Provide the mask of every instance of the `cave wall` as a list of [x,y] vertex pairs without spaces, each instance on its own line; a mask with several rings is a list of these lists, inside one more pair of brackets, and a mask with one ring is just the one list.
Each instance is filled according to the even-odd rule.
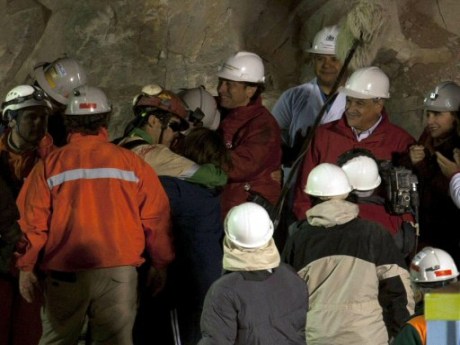
[[[309,58],[303,51],[310,45],[314,35],[322,26],[335,24],[344,18],[353,4],[348,0],[91,0],[0,0],[0,9],[4,15],[0,27],[0,90],[2,97],[14,86],[28,81],[34,65],[40,62],[51,61],[65,54],[77,58],[87,70],[90,84],[103,88],[112,102],[114,111],[110,131],[113,137],[119,135],[131,116],[131,100],[146,83],[157,83],[174,90],[202,85],[215,94],[217,68],[229,55],[238,50],[248,50],[258,53],[265,61],[267,85],[264,101],[269,109],[284,89],[310,79],[313,75]],[[460,81],[460,20],[460,2],[456,0],[366,0],[379,2],[385,10],[385,19],[381,36],[372,46],[373,64],[380,66],[391,78],[391,98],[387,106],[393,121],[418,138],[423,128],[423,115],[421,109],[424,93],[441,80]]]

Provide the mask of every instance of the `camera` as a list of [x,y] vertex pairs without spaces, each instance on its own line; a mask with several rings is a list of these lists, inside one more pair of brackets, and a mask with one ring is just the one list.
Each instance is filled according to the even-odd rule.
[[417,188],[418,182],[417,176],[409,169],[402,167],[394,167],[389,161],[381,165],[382,176],[386,184],[387,200],[387,205],[391,213],[402,214],[413,211],[419,206],[419,197]]

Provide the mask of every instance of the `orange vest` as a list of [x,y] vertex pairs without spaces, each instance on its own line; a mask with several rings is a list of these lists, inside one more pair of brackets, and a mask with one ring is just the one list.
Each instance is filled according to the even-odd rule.
[[427,329],[426,321],[424,315],[420,315],[414,317],[408,321],[408,324],[415,328],[415,329],[419,334],[422,344],[422,345],[426,345],[426,327]]

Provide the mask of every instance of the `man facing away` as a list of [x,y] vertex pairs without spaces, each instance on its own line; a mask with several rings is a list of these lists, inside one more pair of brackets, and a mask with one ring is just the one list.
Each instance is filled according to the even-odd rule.
[[44,288],[45,303],[42,312],[43,333],[40,344],[73,344],[77,341],[86,315],[89,319],[90,338],[97,344],[132,344],[132,328],[136,312],[137,294],[137,267],[145,260],[142,256],[145,248],[152,263],[152,278],[156,271],[163,270],[174,257],[170,233],[169,202],[154,171],[135,154],[108,142],[107,123],[111,108],[104,93],[96,87],[84,86],[75,89],[65,113],[65,124],[70,134],[68,144],[49,155],[35,166],[19,195],[20,226],[27,240],[27,248],[18,260],[17,265],[20,270],[19,292],[29,302],[34,299],[39,284],[37,274],[39,270],[45,273]]
[[317,204],[307,211],[307,220],[300,223],[297,230],[288,240],[283,252],[283,260],[295,268],[300,276],[307,282],[310,300],[306,329],[308,345],[333,345],[366,344],[387,345],[390,337],[395,335],[414,311],[414,302],[409,279],[409,274],[405,268],[405,263],[390,234],[378,223],[358,218],[359,210],[358,205],[345,200],[352,188],[344,171],[334,164],[322,163],[313,169],[309,174],[305,189],[306,193],[317,198]]
[[417,299],[415,314],[407,322],[393,341],[393,345],[427,345],[427,323],[424,314],[424,298],[426,293],[435,293],[439,291],[443,288],[457,282],[459,274],[457,267],[451,255],[442,249],[430,247],[425,247],[415,255],[411,262],[410,269],[411,280]]
[[274,229],[273,224],[264,208],[252,202],[246,202],[232,208],[227,215],[224,224],[225,230],[223,266],[226,273],[212,285],[206,296],[201,322],[202,338],[198,345],[214,345],[257,344],[272,345],[305,344],[305,332],[306,314],[308,307],[308,292],[305,284],[290,266],[280,262],[280,256],[272,237]]

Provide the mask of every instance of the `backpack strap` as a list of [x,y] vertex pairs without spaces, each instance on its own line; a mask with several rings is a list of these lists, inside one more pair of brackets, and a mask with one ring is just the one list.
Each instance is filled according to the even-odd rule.
[[138,139],[134,140],[131,141],[127,142],[126,142],[122,144],[117,144],[120,146],[127,149],[131,150],[136,147],[142,145],[148,144],[148,142],[142,139]]

